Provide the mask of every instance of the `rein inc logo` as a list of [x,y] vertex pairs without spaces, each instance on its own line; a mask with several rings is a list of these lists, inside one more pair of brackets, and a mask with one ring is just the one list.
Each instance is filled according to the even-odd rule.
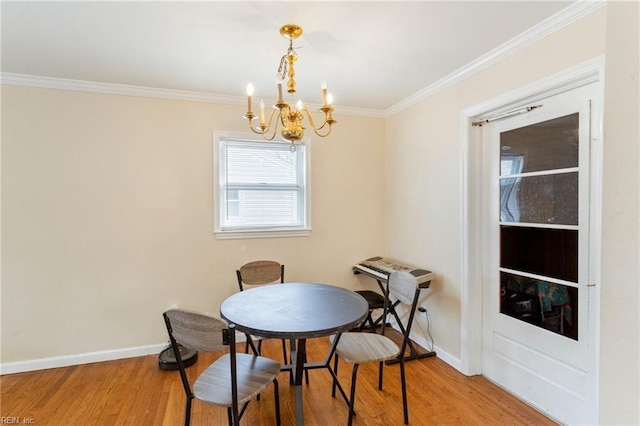
[[32,424],[36,424],[35,420],[34,419],[30,417],[8,416],[3,416],[1,417],[0,418],[0,424],[25,424],[27,425]]

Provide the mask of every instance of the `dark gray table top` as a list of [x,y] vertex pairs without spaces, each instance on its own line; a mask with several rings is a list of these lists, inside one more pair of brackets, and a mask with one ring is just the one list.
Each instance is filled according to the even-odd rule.
[[226,299],[221,306],[221,317],[236,325],[237,330],[259,336],[274,338],[294,339],[319,337],[347,331],[359,325],[367,317],[368,305],[365,299],[355,292],[342,288],[323,284],[303,283],[287,283],[266,285],[239,292]]

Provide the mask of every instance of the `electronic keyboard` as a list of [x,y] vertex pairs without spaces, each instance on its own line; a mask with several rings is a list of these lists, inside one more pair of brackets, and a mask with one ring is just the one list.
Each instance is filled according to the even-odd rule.
[[376,257],[372,257],[356,264],[352,267],[354,274],[365,274],[383,283],[387,283],[389,275],[393,272],[398,271],[405,271],[416,277],[420,288],[428,288],[430,284],[431,280],[435,278],[435,274],[433,272],[400,262],[390,258]]

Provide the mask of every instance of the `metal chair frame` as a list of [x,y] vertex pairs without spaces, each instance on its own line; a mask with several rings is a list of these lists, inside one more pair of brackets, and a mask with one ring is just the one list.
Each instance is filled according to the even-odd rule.
[[[272,260],[258,260],[246,263],[239,268],[236,272],[239,287],[240,291],[244,291],[244,286],[266,285],[278,282],[284,283],[285,269],[285,265]],[[262,347],[262,339],[258,339],[257,349],[253,343],[251,335],[246,334],[245,353],[248,353],[250,346],[256,355],[260,355]],[[286,342],[283,338],[282,343],[282,349],[284,364],[293,362],[287,355]],[[305,369],[305,382],[309,385],[309,373]],[[289,379],[293,384],[293,375]]]
[[[191,422],[191,412],[192,400],[197,397],[189,382],[184,363],[178,347],[178,343],[184,343],[200,351],[215,352],[225,346],[229,346],[230,383],[231,403],[227,407],[227,414],[229,425],[238,426],[251,398],[246,399],[239,410],[238,385],[238,365],[235,336],[235,327],[232,323],[225,327],[220,324],[227,324],[221,319],[195,312],[175,309],[163,313],[163,316],[171,344],[174,351],[186,399],[184,426],[189,426]],[[254,354],[252,364],[258,361],[267,362],[272,370],[274,392],[276,419],[276,425],[280,426],[281,422],[279,398],[279,388],[276,376],[280,369],[280,365],[274,361]],[[184,337],[177,339],[174,335],[174,326],[170,317],[178,317],[196,318],[204,323],[206,330],[184,331],[189,326],[182,326],[181,333]],[[207,368],[211,368],[226,355],[222,355]],[[216,377],[224,387],[229,386],[223,383],[224,378]],[[217,332],[221,332],[221,338],[215,338]],[[214,405],[223,405],[219,403],[208,402]],[[207,370],[199,376],[203,377]],[[259,390],[253,393],[259,394]]]

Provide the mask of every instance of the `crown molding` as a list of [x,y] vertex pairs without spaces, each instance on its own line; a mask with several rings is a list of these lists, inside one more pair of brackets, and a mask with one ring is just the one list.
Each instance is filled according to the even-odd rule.
[[[388,118],[461,81],[489,66],[498,62],[529,45],[593,12],[606,4],[606,0],[579,0],[549,18],[500,46],[387,109],[383,111],[372,109],[334,106],[336,113],[375,118]],[[2,84],[118,95],[230,105],[245,105],[246,97],[219,94],[119,84],[28,75],[3,72],[0,76]]]
[[[246,97],[242,96],[224,95],[211,93],[179,90],[130,85],[97,82],[20,74],[3,72],[0,76],[0,83],[9,85],[34,87],[105,94],[151,98],[230,105],[246,105]],[[371,109],[334,106],[336,112],[349,115],[379,118],[384,118],[384,111]]]
[[142,97],[210,103],[236,104],[240,105],[246,102],[246,98],[238,96],[221,95],[209,93],[147,87],[141,86],[97,82],[29,75],[23,74],[7,73],[3,72],[1,75],[1,83],[10,85],[35,87],[85,92]]
[[385,112],[385,117],[388,118],[463,80],[519,51],[529,45],[576,21],[602,7],[606,4],[606,0],[579,0],[514,38],[430,85],[389,108]]

